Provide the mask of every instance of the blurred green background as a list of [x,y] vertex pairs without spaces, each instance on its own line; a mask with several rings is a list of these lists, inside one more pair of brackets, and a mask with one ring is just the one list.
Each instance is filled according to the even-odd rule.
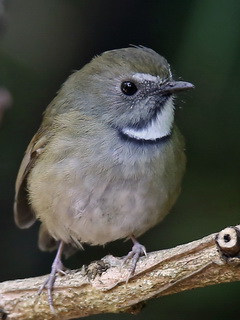
[[[40,124],[42,113],[62,83],[72,71],[80,68],[95,55],[109,49],[125,47],[131,44],[139,44],[150,47],[166,57],[171,65],[176,79],[180,78],[195,84],[196,89],[181,95],[177,101],[177,122],[186,139],[188,160],[188,166],[180,198],[170,215],[159,225],[143,236],[140,240],[149,251],[167,248],[199,238],[228,226],[239,223],[240,209],[240,149],[239,145],[240,129],[240,0],[173,0],[169,1],[133,0],[10,0],[5,2],[6,28],[0,39],[0,86],[5,86],[11,92],[14,102],[12,107],[5,115],[0,127],[0,253],[0,281],[40,275],[49,273],[54,254],[40,252],[37,247],[37,225],[28,230],[20,230],[14,225],[12,208],[14,195],[14,183],[21,159],[28,143]],[[238,316],[240,283],[233,283],[200,289],[161,298],[150,301],[137,319],[155,320],[160,319],[229,319]],[[82,264],[99,258],[109,253],[120,256],[126,254],[131,247],[130,242],[119,241],[104,248],[85,246],[85,250],[66,262],[67,267],[78,268]],[[135,319],[135,316],[125,314],[117,315],[95,315],[89,319]]]

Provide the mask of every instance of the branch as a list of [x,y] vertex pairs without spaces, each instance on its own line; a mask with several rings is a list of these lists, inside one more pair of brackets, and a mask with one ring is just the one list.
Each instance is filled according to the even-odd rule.
[[5,88],[1,87],[0,88],[0,121],[1,123],[4,114],[7,109],[9,109],[12,103],[12,98],[9,92]]
[[195,288],[216,284],[240,280],[240,230],[240,226],[226,228],[217,234],[213,234],[199,240],[167,250],[149,253],[147,257],[142,257],[138,263],[135,274],[125,283],[129,275],[129,266],[121,266],[122,259],[111,256],[106,256],[102,260],[92,263],[81,270],[68,271],[66,276],[57,278],[54,289],[54,302],[56,314],[52,314],[48,304],[46,290],[39,297],[36,293],[47,276],[4,282],[0,284],[0,319],[16,320],[27,319],[56,319],[56,315],[62,319],[72,319],[100,313],[114,313],[123,312],[138,313],[145,301],[153,297],[167,295]]
[[[3,87],[0,87],[0,121],[1,123],[4,114],[7,109],[9,109],[12,104],[12,98],[8,90]],[[1,36],[4,32],[6,27],[6,19],[5,15],[4,6],[3,0],[0,0],[0,34]]]

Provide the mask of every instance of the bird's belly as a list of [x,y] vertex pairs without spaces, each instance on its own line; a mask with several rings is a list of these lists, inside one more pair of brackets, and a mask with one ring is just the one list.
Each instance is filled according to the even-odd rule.
[[[179,195],[181,182],[185,166],[185,158],[181,136],[173,134],[172,143],[164,145],[164,150],[160,148],[158,154],[152,155],[151,162],[147,153],[134,154],[134,159],[130,165],[124,166],[123,164],[116,166],[113,161],[101,167],[91,165],[89,161],[85,163],[81,157],[69,157],[57,162],[53,158],[53,164],[44,158],[44,154],[31,171],[28,181],[29,198],[32,207],[38,218],[45,226],[51,236],[66,243],[78,243],[85,242],[93,245],[102,244],[133,235],[138,237],[163,219],[170,210]],[[131,160],[126,156],[121,163]]]
[[[158,223],[168,212],[175,201],[176,195],[176,190],[174,190],[163,181],[159,184],[154,184],[144,179],[136,180],[112,182],[99,181],[95,188],[90,188],[91,182],[82,178],[81,183],[75,180],[75,185],[69,184],[66,179],[64,184],[58,184],[50,179],[55,187],[55,189],[51,188],[51,181],[45,187],[45,201],[41,203],[40,211],[36,208],[39,218],[46,226],[52,236],[67,243],[75,242],[76,244],[85,242],[93,245],[102,244],[133,235],[137,237]],[[41,212],[49,211],[48,214],[41,215]],[[56,190],[56,185],[62,186]]]
[[167,202],[162,199],[159,199],[160,194],[155,192],[155,196],[149,196],[145,190],[141,190],[137,183],[131,187],[125,186],[120,187],[115,185],[111,185],[107,187],[100,197],[96,197],[98,190],[95,190],[95,195],[90,200],[88,204],[84,210],[76,206],[74,210],[75,211],[74,218],[70,227],[72,237],[81,241],[93,244],[102,244],[132,235],[139,236],[159,221],[166,213]]

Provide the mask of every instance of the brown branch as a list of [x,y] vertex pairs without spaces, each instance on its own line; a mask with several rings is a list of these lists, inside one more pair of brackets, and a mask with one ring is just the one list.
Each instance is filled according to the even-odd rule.
[[[4,114],[7,109],[9,109],[12,104],[12,97],[8,90],[3,87],[0,87],[0,121],[1,123]],[[4,9],[4,5],[3,0],[0,0],[0,36],[3,34],[6,28],[6,18]]]
[[0,88],[0,121],[1,123],[4,114],[7,109],[9,109],[12,103],[12,98],[9,92],[5,88],[1,87]]
[[240,260],[239,255],[240,249],[239,242],[240,226],[226,228],[218,234],[213,234],[199,240],[167,250],[149,253],[147,258],[143,256],[138,263],[135,275],[126,283],[129,272],[129,266],[121,266],[122,259],[108,256],[79,271],[69,271],[66,276],[57,278],[54,290],[54,303],[57,315],[52,314],[48,305],[46,291],[39,297],[37,291],[45,279],[45,276],[20,280],[8,281],[0,284],[0,320],[2,315],[2,319],[16,320],[27,319],[54,319],[58,317],[62,319],[71,319],[94,314],[126,312],[135,313],[141,309],[143,302],[153,297],[171,294],[200,287],[227,282],[240,281]]

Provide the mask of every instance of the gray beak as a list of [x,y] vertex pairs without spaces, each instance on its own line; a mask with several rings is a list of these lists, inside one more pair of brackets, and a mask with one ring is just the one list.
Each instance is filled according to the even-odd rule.
[[162,94],[169,93],[173,93],[186,90],[193,89],[194,87],[194,85],[193,84],[189,82],[179,81],[171,81],[161,85],[160,89],[160,93]]

